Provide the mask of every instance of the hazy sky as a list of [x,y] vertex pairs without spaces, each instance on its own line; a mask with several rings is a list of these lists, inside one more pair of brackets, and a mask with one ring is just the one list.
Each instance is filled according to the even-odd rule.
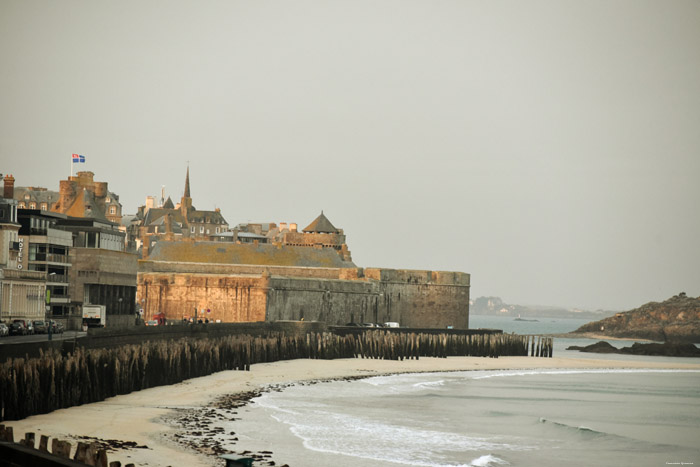
[[591,309],[628,309],[682,292],[700,296],[700,1],[564,1],[382,1],[121,1],[117,2],[0,0],[0,173],[13,173],[19,184],[54,188],[70,174],[72,152],[86,155],[87,163],[74,168],[91,171],[119,195],[126,213],[134,213],[148,195],[158,195],[162,184],[176,203],[183,194],[185,169],[190,162],[192,198],[197,209],[220,209],[231,226],[248,221],[309,223],[322,211],[346,233],[354,261],[360,266],[467,271],[472,274],[472,296],[497,295],[510,303],[576,306]]

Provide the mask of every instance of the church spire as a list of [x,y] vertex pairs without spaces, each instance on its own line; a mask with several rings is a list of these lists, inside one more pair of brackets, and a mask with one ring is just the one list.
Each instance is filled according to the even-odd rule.
[[187,169],[185,185],[184,194],[183,196],[186,198],[190,198],[190,191],[189,172],[189,166],[188,164]]

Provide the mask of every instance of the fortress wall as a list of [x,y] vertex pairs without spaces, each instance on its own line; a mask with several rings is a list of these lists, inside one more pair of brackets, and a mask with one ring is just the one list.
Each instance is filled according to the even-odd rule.
[[[139,260],[139,273],[155,273],[159,272],[170,273],[193,273],[239,275],[261,275],[265,273],[272,275],[300,277],[309,277],[327,279],[338,279],[346,268],[299,267],[293,266],[279,266],[257,265],[231,264],[203,263],[160,261]],[[357,271],[357,268],[347,268],[348,271]]]
[[401,326],[420,328],[440,328],[444,329],[451,325],[454,329],[468,329],[469,297],[469,286],[445,285],[426,283],[421,284],[393,282],[381,282],[382,293],[379,304],[380,314],[380,322],[392,321],[399,322]]
[[[138,279],[138,297],[144,309],[144,320],[150,320],[157,313],[164,312],[168,320],[181,320],[185,318],[194,318],[196,309],[198,318],[228,322],[241,322],[264,321],[267,297],[267,279],[263,277],[217,275],[211,274],[186,274],[140,273]],[[211,311],[202,316],[202,309]]]
[[312,233],[290,232],[286,232],[283,236],[283,243],[297,245],[313,245],[317,244],[324,245],[330,245],[339,246],[345,243],[345,235],[332,233]]
[[[138,283],[138,298],[144,302],[144,319],[151,319],[154,314],[163,311],[168,319],[180,319],[194,316],[194,309],[210,309],[209,319],[230,322],[293,320],[322,321],[330,325],[367,322],[380,323],[392,321],[404,326],[418,328],[443,328],[468,329],[469,291],[469,274],[452,272],[348,268],[344,269],[205,264],[199,263],[162,263],[141,261]],[[172,272],[146,272],[142,269],[168,271]]]
[[377,268],[365,268],[364,277],[381,283],[379,310],[379,322],[399,322],[401,326],[415,327],[442,328],[452,326],[456,329],[468,329],[468,323],[470,274],[459,272],[416,270],[401,270]]
[[342,325],[352,322],[377,322],[378,290],[377,285],[369,282],[353,280],[321,280],[308,278],[272,277],[269,284],[267,317],[268,321],[281,320],[292,320],[321,321],[331,325]]

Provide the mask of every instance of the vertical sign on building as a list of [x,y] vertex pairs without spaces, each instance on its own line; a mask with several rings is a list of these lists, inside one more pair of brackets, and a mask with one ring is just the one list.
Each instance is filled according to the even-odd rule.
[[23,260],[24,242],[24,238],[20,237],[19,237],[18,257],[18,261],[17,268],[21,270],[23,267]]

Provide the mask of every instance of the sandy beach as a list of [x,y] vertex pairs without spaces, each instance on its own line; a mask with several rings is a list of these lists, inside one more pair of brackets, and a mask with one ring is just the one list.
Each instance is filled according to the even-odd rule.
[[138,466],[213,466],[213,458],[190,452],[170,440],[176,429],[161,419],[185,409],[205,406],[221,396],[260,390],[268,386],[306,381],[372,376],[397,373],[479,370],[552,368],[616,368],[685,369],[700,370],[700,363],[686,363],[681,359],[670,363],[617,361],[601,359],[506,357],[495,359],[475,357],[451,357],[446,359],[426,358],[398,361],[356,359],[326,360],[295,360],[253,365],[250,372],[226,371],[168,386],[153,388],[111,398],[101,402],[64,409],[18,421],[7,421],[6,425],[13,427],[16,440],[23,438],[25,432],[36,432],[37,438],[42,434],[54,438],[74,441],[84,437],[135,443],[139,447],[119,449],[109,454],[109,461],[119,460],[124,464],[133,462]]

